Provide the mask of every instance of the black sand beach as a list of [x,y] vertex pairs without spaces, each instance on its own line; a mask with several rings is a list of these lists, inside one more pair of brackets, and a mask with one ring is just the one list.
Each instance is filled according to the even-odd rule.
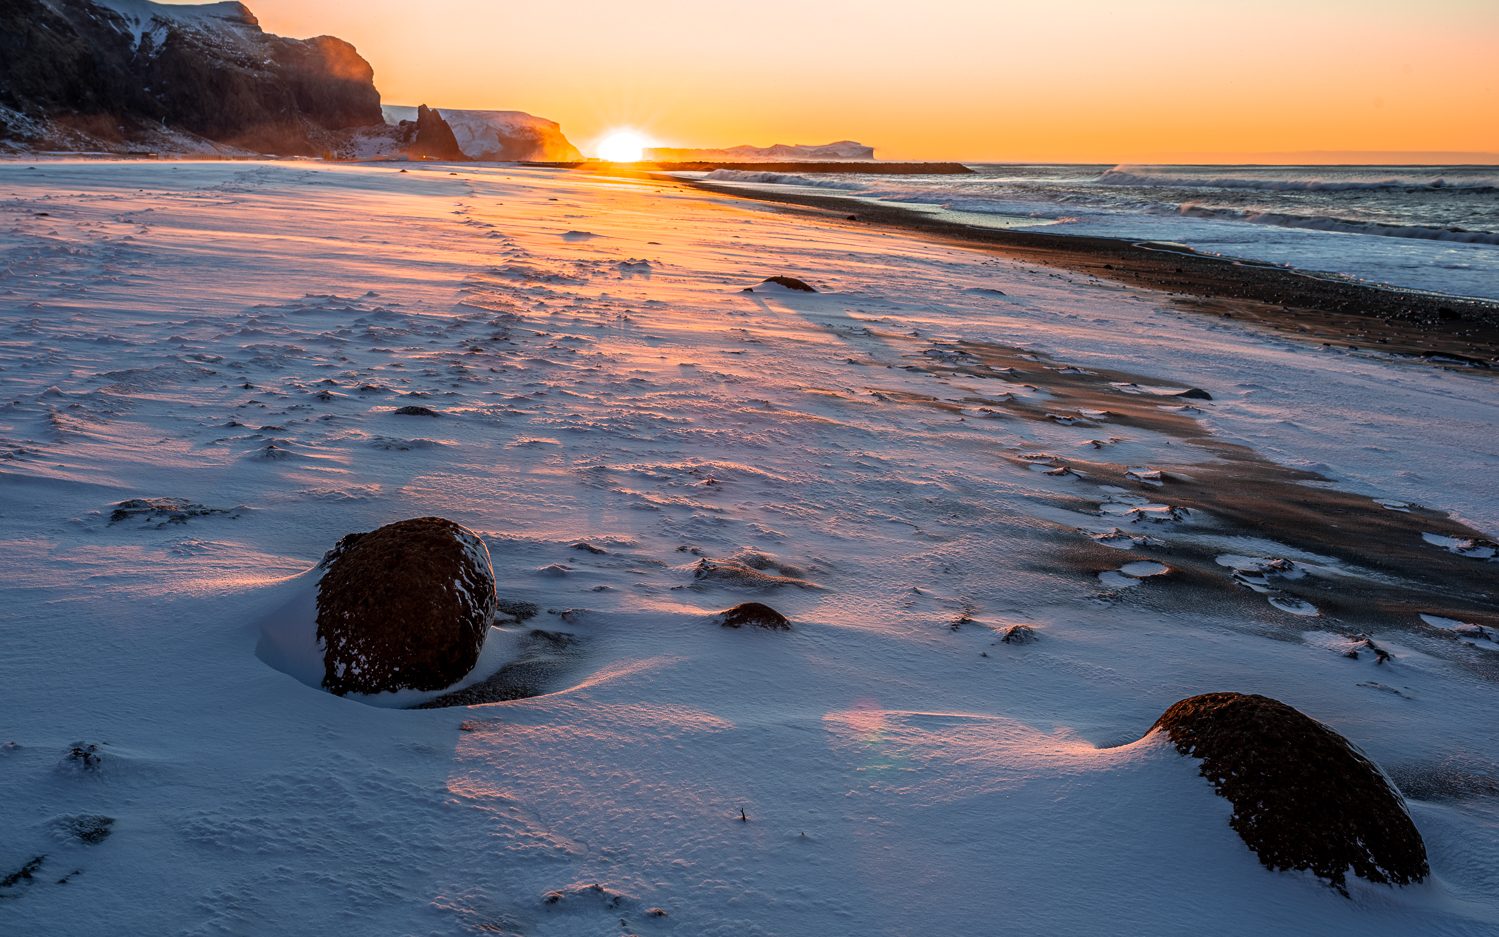
[[1293,338],[1346,351],[1407,356],[1450,367],[1489,368],[1499,364],[1499,303],[1488,300],[1386,288],[1254,261],[1242,261],[1199,253],[1183,246],[1123,239],[979,228],[896,207],[815,194],[769,192],[656,176],[659,181],[669,181],[732,197],[791,205],[834,223],[876,225],[1094,277],[1167,292],[1183,311],[1237,320],[1281,332]]

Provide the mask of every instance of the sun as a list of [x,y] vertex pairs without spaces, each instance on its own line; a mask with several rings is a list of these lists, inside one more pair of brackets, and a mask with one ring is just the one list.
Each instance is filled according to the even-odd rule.
[[644,137],[633,131],[624,130],[609,133],[595,147],[599,158],[610,162],[636,162],[642,159],[643,149],[650,144]]

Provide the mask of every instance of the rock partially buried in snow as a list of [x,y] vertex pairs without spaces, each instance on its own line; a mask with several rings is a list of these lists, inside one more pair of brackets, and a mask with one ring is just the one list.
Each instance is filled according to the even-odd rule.
[[804,281],[793,277],[779,275],[767,278],[761,282],[779,285],[791,290],[802,292],[813,293],[819,292]]
[[1275,870],[1307,870],[1328,881],[1345,894],[1348,871],[1371,882],[1403,885],[1424,880],[1430,871],[1423,842],[1400,796],[1377,767],[1337,732],[1281,702],[1259,695],[1210,693],[1182,700],[1167,710],[1152,728],[1165,731],[1180,753],[1202,759],[1201,772],[1235,808],[1230,823],[1266,867]]
[[720,620],[721,627],[738,628],[746,626],[774,630],[790,630],[790,624],[787,618],[773,608],[757,602],[750,602],[740,604],[721,613]]
[[470,530],[444,518],[424,517],[389,524],[373,532],[347,535],[323,558],[317,596],[317,637],[324,645],[324,687],[339,696],[350,692],[371,694],[407,689],[430,691],[451,687],[474,668],[496,611],[497,599],[489,554],[482,540]]

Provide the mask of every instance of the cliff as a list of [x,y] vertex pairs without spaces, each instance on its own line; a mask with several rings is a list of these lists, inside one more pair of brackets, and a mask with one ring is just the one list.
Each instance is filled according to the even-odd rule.
[[[454,136],[456,144],[466,159],[489,161],[582,161],[583,156],[565,136],[557,122],[519,111],[499,111],[443,109],[440,115]],[[417,108],[387,105],[382,107],[387,121],[404,128],[418,119]]]
[[140,0],[0,0],[0,138],[14,147],[127,151],[144,148],[189,148],[203,141],[261,152],[312,155],[325,149],[330,133],[384,124],[371,67],[349,43],[328,35],[299,41],[265,33],[247,7],[237,2],[174,7]]

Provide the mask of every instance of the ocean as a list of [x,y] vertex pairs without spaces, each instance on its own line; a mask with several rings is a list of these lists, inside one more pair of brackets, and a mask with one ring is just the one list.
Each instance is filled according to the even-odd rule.
[[1017,228],[1044,226],[1049,233],[1116,237],[1184,244],[1202,252],[1267,262],[1398,288],[1499,299],[1499,166],[1168,166],[973,163],[974,175],[893,176],[717,171],[707,179],[758,188],[811,187],[854,199],[903,204],[975,226]]

